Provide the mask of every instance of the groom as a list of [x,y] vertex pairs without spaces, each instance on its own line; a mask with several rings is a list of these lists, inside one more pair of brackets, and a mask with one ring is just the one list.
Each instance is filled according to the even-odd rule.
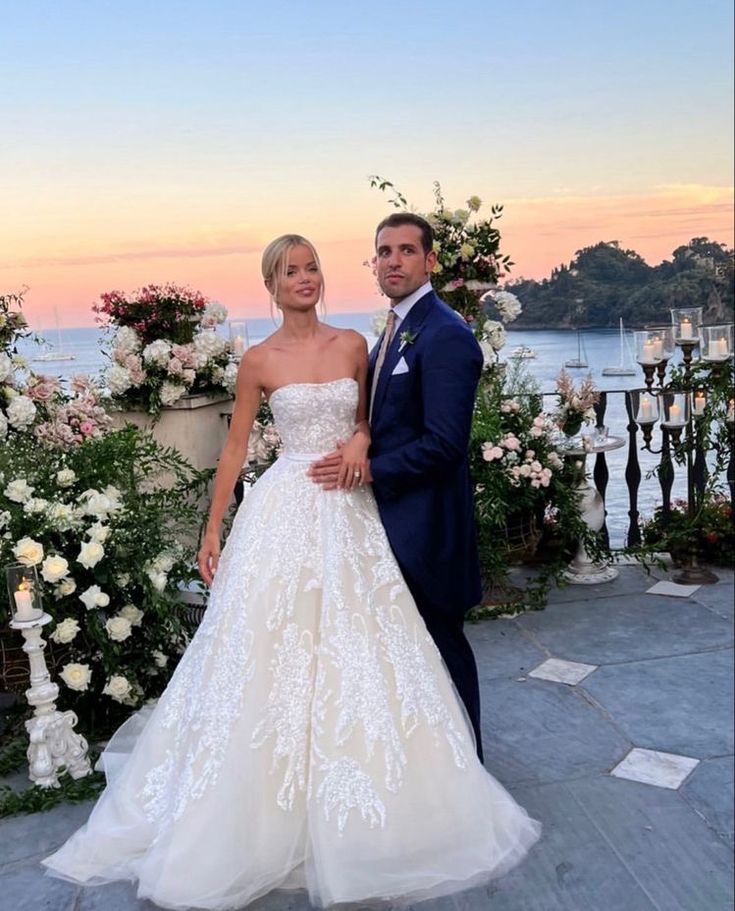
[[382,520],[399,567],[465,705],[475,733],[478,754],[482,760],[479,687],[475,658],[463,631],[464,614],[481,600],[481,589],[474,520],[473,496],[467,455],[475,394],[483,362],[480,347],[466,323],[433,292],[429,279],[437,259],[431,225],[416,214],[400,212],[383,219],[376,231],[377,276],[381,289],[390,300],[391,308],[384,334],[370,355],[369,372],[371,443],[368,475],[363,481],[371,482]]

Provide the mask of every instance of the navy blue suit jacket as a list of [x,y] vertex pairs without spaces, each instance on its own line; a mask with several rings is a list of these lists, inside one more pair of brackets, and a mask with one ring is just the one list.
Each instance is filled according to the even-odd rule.
[[[414,587],[420,586],[421,600],[441,613],[461,615],[480,601],[481,589],[476,540],[473,495],[467,455],[475,395],[483,363],[480,347],[466,323],[432,291],[415,303],[390,344],[379,378],[372,411],[370,459],[374,493],[393,552]],[[370,389],[380,341],[370,354],[368,385]],[[392,374],[402,356],[409,371]],[[400,335],[410,331],[415,341],[402,345]]]

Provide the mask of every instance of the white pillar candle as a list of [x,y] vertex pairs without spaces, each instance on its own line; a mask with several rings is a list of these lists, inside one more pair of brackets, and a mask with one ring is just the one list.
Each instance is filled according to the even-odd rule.
[[668,419],[667,423],[672,426],[683,426],[682,413],[681,405],[675,403],[670,406],[668,414]]
[[653,354],[654,358],[659,360],[663,358],[663,340],[658,336],[652,340],[653,350]]
[[648,341],[643,344],[639,360],[640,364],[652,364],[656,362],[654,351],[654,343]]
[[244,353],[245,349],[244,340],[241,335],[237,335],[233,340],[233,354],[237,357],[241,357]]
[[692,322],[686,318],[680,322],[680,338],[683,340],[692,340],[693,336],[692,327]]
[[19,621],[28,621],[36,618],[38,612],[34,611],[32,594],[30,590],[26,588],[21,588],[14,593],[14,597],[16,608],[15,619]]
[[709,358],[714,359],[723,360],[727,358],[728,354],[728,343],[726,337],[720,337],[722,338],[710,341],[709,350]]
[[648,394],[641,397],[637,419],[637,423],[641,424],[652,423],[654,422],[653,402],[651,397]]
[[694,398],[693,403],[693,410],[695,415],[702,415],[704,412],[706,404],[706,396],[702,393],[697,393]]

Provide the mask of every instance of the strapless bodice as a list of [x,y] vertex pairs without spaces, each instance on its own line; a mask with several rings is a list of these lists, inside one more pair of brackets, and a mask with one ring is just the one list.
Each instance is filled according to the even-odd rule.
[[333,450],[338,440],[346,441],[352,435],[355,423],[358,398],[358,385],[355,379],[347,377],[332,381],[320,383],[292,383],[278,388],[269,397],[276,427],[282,440],[284,455],[315,454],[324,454]]

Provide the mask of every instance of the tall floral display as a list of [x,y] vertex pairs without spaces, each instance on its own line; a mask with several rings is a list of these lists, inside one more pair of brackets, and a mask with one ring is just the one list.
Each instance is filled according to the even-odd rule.
[[[113,432],[98,389],[87,377],[77,377],[64,387],[57,379],[33,374],[16,352],[16,341],[24,326],[20,311],[21,298],[0,297],[3,328],[0,373],[0,561],[35,567],[43,582],[43,608],[55,619],[49,637],[62,658],[56,667],[60,677],[62,707],[75,709],[83,729],[105,730],[145,699],[158,694],[170,675],[187,640],[189,629],[178,591],[193,580],[193,545],[201,518],[195,504],[205,485],[208,475],[194,470],[175,450],[163,448],[149,435],[130,427]],[[8,619],[6,600],[0,601],[0,632],[7,647],[18,635],[1,631]]]
[[94,309],[99,321],[112,332],[108,353],[112,362],[105,374],[105,382],[116,404],[126,408],[137,408],[156,415],[162,407],[172,405],[188,394],[214,394],[233,391],[237,372],[231,341],[216,332],[216,327],[225,321],[228,312],[225,307],[204,297],[200,292],[172,284],[147,286],[127,296],[117,291],[102,294]]

